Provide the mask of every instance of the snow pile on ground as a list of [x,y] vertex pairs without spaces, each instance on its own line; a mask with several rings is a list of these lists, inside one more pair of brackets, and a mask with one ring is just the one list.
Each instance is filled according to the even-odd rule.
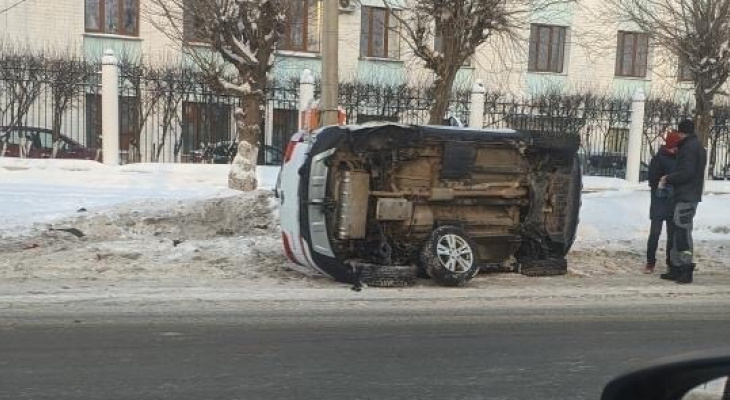
[[[6,211],[0,217],[0,281],[24,284],[36,282],[50,292],[54,284],[72,287],[70,282],[111,286],[158,285],[162,282],[182,282],[186,285],[206,285],[213,288],[229,286],[281,293],[275,289],[341,288],[330,281],[289,263],[283,255],[278,224],[277,203],[270,190],[244,194],[227,188],[228,165],[137,164],[115,167],[85,161],[0,159],[0,201]],[[527,296],[531,293],[572,293],[573,288],[648,286],[658,294],[666,292],[665,282],[639,273],[645,257],[645,243],[649,227],[649,193],[644,186],[630,185],[620,179],[587,177],[577,240],[569,258],[568,276],[534,279],[515,274],[482,274],[469,285],[475,289],[500,287],[507,291],[505,296]],[[730,195],[709,193],[699,208],[696,225],[698,276],[715,286],[705,288],[703,293],[716,293],[716,287],[730,284],[730,214],[726,211]],[[275,184],[277,168],[259,168],[259,182],[265,190]],[[437,291],[429,280],[419,280],[418,289]],[[713,186],[720,193],[725,181]],[[658,259],[664,259],[661,247]]]
[[[117,167],[112,167],[91,161],[0,158],[0,202],[6,211],[0,215],[0,237],[22,233],[32,224],[38,222],[47,222],[74,215],[79,209],[94,210],[109,209],[116,205],[132,201],[146,201],[215,198],[235,195],[239,192],[227,188],[229,165],[171,164],[133,164]],[[269,189],[273,187],[279,169],[271,167],[261,167],[258,172],[261,189]]]
[[640,190],[644,189],[648,190],[648,186],[644,183],[638,184],[638,185],[630,183],[625,180],[617,178],[592,176],[583,176],[583,188],[584,192],[610,191],[625,190]]
[[[648,235],[650,226],[649,214],[650,202],[650,193],[646,191],[605,191],[607,192],[587,193],[583,195],[578,232],[578,243],[584,243],[590,245],[597,243],[610,244],[617,241],[645,239]],[[694,223],[695,240],[730,240],[730,214],[727,210],[730,203],[730,195],[722,195],[706,194],[700,204]]]
[[[642,182],[638,184],[633,184],[623,179],[609,177],[583,176],[583,188],[584,192],[619,191],[630,191],[643,190],[648,191],[649,187],[647,182]],[[722,180],[705,181],[705,192],[709,194],[730,194],[730,181]]]
[[83,213],[74,218],[56,222],[47,226],[37,225],[32,234],[10,238],[0,242],[0,279],[75,279],[94,280],[183,278],[198,279],[240,279],[248,281],[302,279],[304,275],[294,272],[281,251],[276,203],[268,190],[206,200],[185,200],[150,202],[131,202],[117,208],[112,212]]

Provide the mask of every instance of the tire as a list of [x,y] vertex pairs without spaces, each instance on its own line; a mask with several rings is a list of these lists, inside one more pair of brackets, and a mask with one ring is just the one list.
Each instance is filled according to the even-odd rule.
[[437,284],[445,286],[463,286],[479,273],[479,266],[477,262],[477,248],[473,240],[460,228],[448,225],[444,225],[435,229],[421,251],[420,262],[425,268],[427,273]]

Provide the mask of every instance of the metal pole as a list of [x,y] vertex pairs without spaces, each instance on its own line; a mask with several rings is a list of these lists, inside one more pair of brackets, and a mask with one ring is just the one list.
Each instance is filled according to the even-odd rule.
[[112,50],[106,50],[102,62],[102,152],[104,164],[111,165],[119,165],[119,71],[118,62]]
[[324,0],[323,24],[322,85],[322,99],[321,108],[323,125],[336,125],[338,121],[338,56],[339,4],[339,0]]

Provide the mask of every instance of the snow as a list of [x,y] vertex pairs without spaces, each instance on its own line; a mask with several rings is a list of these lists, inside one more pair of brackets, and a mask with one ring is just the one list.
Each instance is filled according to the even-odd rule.
[[[89,161],[51,160],[27,160],[0,158],[0,201],[6,212],[0,214],[0,295],[5,305],[21,311],[24,304],[52,303],[64,307],[86,301],[106,308],[111,304],[139,301],[151,305],[173,302],[194,307],[204,301],[213,304],[236,304],[241,301],[257,301],[270,307],[273,300],[335,302],[342,300],[382,300],[381,304],[400,304],[395,298],[432,305],[435,298],[452,305],[456,301],[472,304],[563,304],[589,301],[614,303],[634,299],[663,303],[679,298],[730,300],[730,213],[726,212],[730,199],[729,182],[708,182],[709,193],[700,205],[696,221],[697,262],[701,265],[695,285],[679,286],[640,273],[649,226],[649,192],[644,184],[637,186],[618,179],[586,177],[577,241],[569,256],[569,275],[536,279],[514,274],[481,274],[466,288],[448,291],[422,279],[415,287],[401,290],[367,288],[362,294],[289,263],[283,255],[280,242],[277,201],[271,193],[279,171],[275,166],[256,168],[261,191],[242,193],[227,188],[229,165],[171,164],[136,164],[112,167]],[[80,238],[66,232],[48,229],[76,228],[86,235]]]
[[[578,233],[578,242],[593,243],[604,243],[611,240],[626,240],[647,238],[649,230],[649,208],[650,200],[648,191],[627,191],[609,191],[584,194]],[[703,201],[699,206],[694,222],[694,238],[700,240],[723,240],[730,239],[730,215],[727,211],[727,207],[730,202],[730,195],[726,194],[720,195],[709,194],[704,197]]]
[[[77,210],[84,208],[88,210],[106,209],[119,204],[134,201],[148,203],[164,200],[200,199],[232,196],[240,193],[227,188],[230,165],[171,164],[132,164],[116,167],[112,167],[92,161],[68,160],[51,160],[0,158],[0,202],[8,212],[0,213],[0,237],[24,232],[34,223],[47,222],[77,214]],[[277,167],[259,167],[257,171],[260,189],[272,189],[278,173]]]

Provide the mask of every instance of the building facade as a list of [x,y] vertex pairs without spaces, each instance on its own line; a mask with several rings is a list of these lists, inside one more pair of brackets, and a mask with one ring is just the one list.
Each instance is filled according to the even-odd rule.
[[[676,61],[652,45],[647,34],[628,24],[618,23],[605,16],[604,3],[599,0],[589,0],[579,4],[569,3],[530,13],[518,43],[485,44],[460,71],[455,85],[469,88],[474,82],[482,81],[488,91],[527,95],[554,91],[571,92],[592,92],[629,97],[639,88],[650,94],[682,100],[689,96],[692,86]],[[112,49],[118,57],[155,64],[186,63],[185,46],[206,47],[194,39],[194,26],[184,28],[193,36],[184,42],[174,40],[156,28],[149,0],[56,0],[52,2],[0,0],[0,39],[4,46],[29,48],[37,51],[71,53],[91,60],[100,59],[106,49]],[[412,54],[396,32],[398,22],[381,0],[362,0],[355,2],[342,1],[340,10],[339,71],[341,80],[394,85],[427,83],[433,77]],[[317,75],[321,72],[322,0],[300,0],[287,14],[286,31],[275,60],[274,75],[279,82],[298,77],[305,68]],[[183,103],[177,116],[180,121],[179,141],[167,140],[164,153],[177,161],[205,142],[226,140],[232,137],[232,104],[212,104],[190,100]],[[287,135],[295,130],[297,121],[295,101],[274,98],[267,109],[266,144],[281,148]],[[98,97],[87,97],[82,124],[86,133],[79,141],[92,146],[98,124]],[[133,128],[125,129],[122,111],[122,148],[128,147]],[[152,140],[141,139],[144,153],[159,153]],[[132,103],[122,99],[121,104]]]

